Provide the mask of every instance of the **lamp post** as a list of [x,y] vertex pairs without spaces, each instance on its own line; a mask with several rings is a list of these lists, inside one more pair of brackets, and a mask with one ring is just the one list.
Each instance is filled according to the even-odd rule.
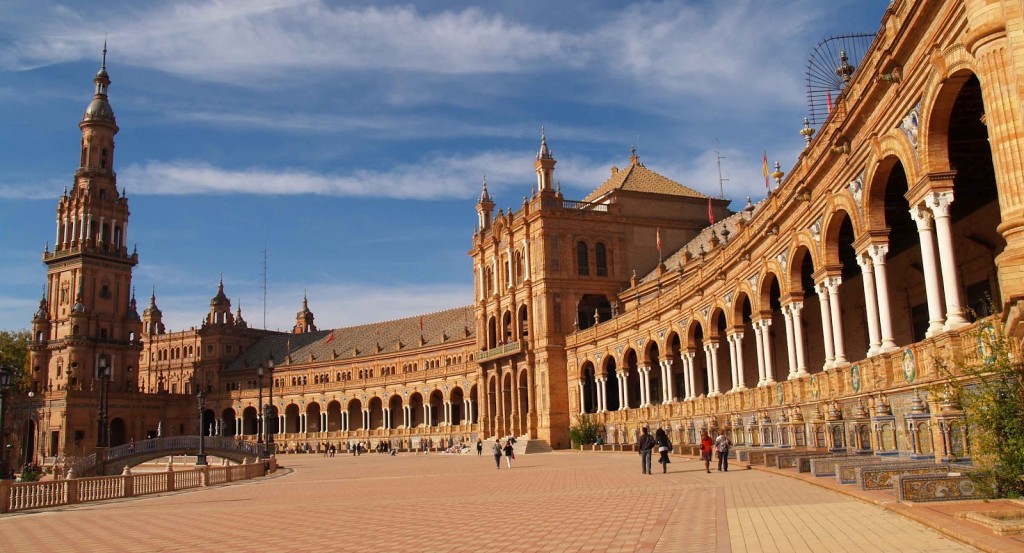
[[105,354],[99,354],[97,358],[97,374],[100,385],[100,393],[98,415],[98,425],[97,448],[105,448],[109,446],[108,425],[108,384],[110,377],[110,367],[107,358]]
[[197,395],[199,414],[199,451],[197,455],[196,466],[207,466],[207,460],[205,452],[205,438],[203,426],[203,417],[206,405],[206,398],[205,393],[201,388]]
[[[264,432],[266,433],[265,446],[263,450],[263,457],[268,459],[273,452],[274,446],[274,433],[270,432],[270,426],[269,422],[272,414],[273,396],[273,388],[274,382],[273,378],[274,360],[272,355],[268,357],[265,365],[270,380],[268,398],[268,403],[264,406]],[[276,420],[275,422],[275,431],[276,429]],[[262,370],[262,366],[259,368]]]
[[3,397],[6,390],[10,384],[11,375],[13,371],[8,368],[0,367],[0,479],[4,479],[8,476],[7,461],[7,445],[5,441],[3,410]]
[[[264,368],[262,364],[257,367],[258,383],[258,401],[257,424],[256,432],[257,436],[257,443],[263,443],[263,434],[266,429],[267,425],[266,409],[264,407],[262,390],[263,384]],[[260,423],[262,419],[262,428]]]

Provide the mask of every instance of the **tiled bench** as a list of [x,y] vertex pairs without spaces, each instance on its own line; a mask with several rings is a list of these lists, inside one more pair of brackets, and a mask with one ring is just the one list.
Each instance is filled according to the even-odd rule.
[[857,467],[855,472],[856,476],[856,483],[861,490],[879,490],[894,489],[895,477],[903,475],[911,475],[924,474],[929,475],[940,474],[944,475],[948,473],[947,465],[927,462],[918,462],[882,463],[877,465]]
[[834,476],[836,473],[836,465],[840,463],[855,465],[860,464],[869,464],[879,462],[876,458],[847,455],[840,455],[840,456],[816,458],[810,459],[811,474],[816,477],[827,476]]
[[857,474],[856,470],[866,464],[871,465],[884,463],[885,459],[878,457],[851,457],[847,458],[850,462],[835,462],[834,473],[837,483],[842,484],[855,484],[857,481]]
[[[807,469],[799,472],[810,472],[809,459],[813,458],[834,456],[832,454],[824,451],[806,450],[801,451],[789,451],[775,455],[775,460],[774,467],[781,469],[798,467],[801,459],[807,460]],[[766,465],[768,460],[766,459]]]
[[922,502],[930,502],[981,499],[988,498],[983,492],[968,476],[961,473],[942,473],[938,474],[899,474],[894,479],[894,487],[899,501]]

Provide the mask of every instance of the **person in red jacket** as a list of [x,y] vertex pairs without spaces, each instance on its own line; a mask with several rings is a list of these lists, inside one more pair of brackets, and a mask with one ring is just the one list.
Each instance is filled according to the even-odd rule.
[[710,474],[710,466],[714,444],[714,442],[707,431],[702,431],[701,444],[701,458],[705,464],[706,472]]

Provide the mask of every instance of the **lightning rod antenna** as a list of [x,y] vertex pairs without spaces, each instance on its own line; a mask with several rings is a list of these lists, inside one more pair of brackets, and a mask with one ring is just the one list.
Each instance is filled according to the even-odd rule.
[[720,198],[724,200],[724,183],[730,179],[723,178],[722,173],[722,165],[721,160],[726,158],[720,154],[719,141],[716,137],[715,142],[715,150],[717,164],[720,188]]

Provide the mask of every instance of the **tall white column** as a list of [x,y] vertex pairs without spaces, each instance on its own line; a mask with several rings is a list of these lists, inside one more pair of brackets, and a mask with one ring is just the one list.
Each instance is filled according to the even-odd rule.
[[737,351],[735,340],[735,334],[726,334],[726,338],[729,348],[730,370],[732,385],[729,391],[731,392],[738,389],[737,366]]
[[919,206],[914,206],[909,212],[917,225],[920,241],[922,260],[922,267],[925,278],[925,284],[929,314],[929,326],[925,337],[930,337],[943,332],[945,315],[943,310],[939,277],[939,269],[935,252],[935,243],[933,231],[933,221],[931,212]]
[[55,247],[55,251],[61,244],[61,220],[59,216],[56,220],[56,230]]
[[745,382],[745,366],[743,356],[743,346],[744,332],[736,332],[734,335],[736,362],[736,370],[735,368],[736,377],[734,389],[739,390],[747,389]]
[[775,383],[772,359],[772,352],[770,334],[769,330],[772,323],[771,319],[762,319],[760,329],[755,329],[756,333],[761,336],[762,348],[762,353],[765,370],[765,385],[767,385]]
[[606,378],[603,377],[595,379],[597,390],[597,402],[596,409],[598,413],[607,411],[605,405],[606,399]]
[[935,219],[935,228],[942,275],[943,289],[946,305],[946,318],[944,330],[952,330],[969,324],[963,315],[959,277],[956,265],[956,258],[952,236],[951,223],[949,214],[950,206],[954,199],[953,191],[930,193],[925,200],[926,205],[930,208]]
[[803,306],[803,302],[793,302],[789,305],[792,311],[792,320],[794,329],[797,376],[801,377],[809,375],[806,365],[805,352],[805,345],[801,314]]
[[875,287],[873,268],[873,264],[869,256],[865,254],[857,254],[856,260],[861,270],[863,287],[865,300],[865,307],[868,333],[869,337],[869,347],[867,351],[867,356],[873,356],[879,353],[881,344],[878,313],[877,298]]
[[671,404],[676,395],[675,384],[672,372],[672,367],[673,361],[669,360],[661,361],[664,369],[664,383],[663,387],[664,393],[664,404]]
[[758,373],[757,387],[765,386],[765,373],[762,332],[760,331],[762,320],[757,320],[752,322],[754,332],[755,344],[755,358],[757,363]]
[[874,282],[877,295],[877,303],[879,315],[881,344],[879,351],[883,353],[894,351],[899,349],[895,342],[893,337],[892,320],[886,268],[886,257],[888,250],[888,244],[874,244],[867,249],[871,258],[874,272]]
[[645,407],[649,406],[650,389],[649,384],[649,374],[650,366],[645,365],[638,367],[640,379],[640,406]]
[[787,345],[789,368],[788,379],[791,380],[798,377],[796,353],[795,328],[791,306],[788,304],[782,307],[782,311],[784,318],[786,327]]
[[620,410],[625,410],[629,408],[628,373],[618,374],[620,386],[619,384],[620,400]]
[[832,325],[834,342],[835,362],[835,366],[837,366],[848,363],[845,353],[845,339],[839,293],[839,288],[842,281],[841,276],[834,276],[826,279],[825,284],[829,293]]
[[718,343],[712,343],[707,345],[709,353],[709,364],[710,378],[709,382],[714,382],[710,387],[712,391],[710,395],[718,396],[722,394],[718,374],[719,369],[718,364],[717,351],[720,346]]
[[695,364],[696,352],[686,352],[687,370],[686,376],[689,389],[689,394],[688,399],[693,399],[697,397],[695,381]]
[[580,403],[580,409],[579,413],[584,415],[585,411],[585,387],[582,380],[578,382]]
[[834,339],[832,331],[832,318],[829,303],[829,298],[828,289],[824,283],[819,283],[814,287],[819,299],[819,303],[825,354],[825,361],[823,366],[823,370],[827,370],[833,367],[835,362]]

